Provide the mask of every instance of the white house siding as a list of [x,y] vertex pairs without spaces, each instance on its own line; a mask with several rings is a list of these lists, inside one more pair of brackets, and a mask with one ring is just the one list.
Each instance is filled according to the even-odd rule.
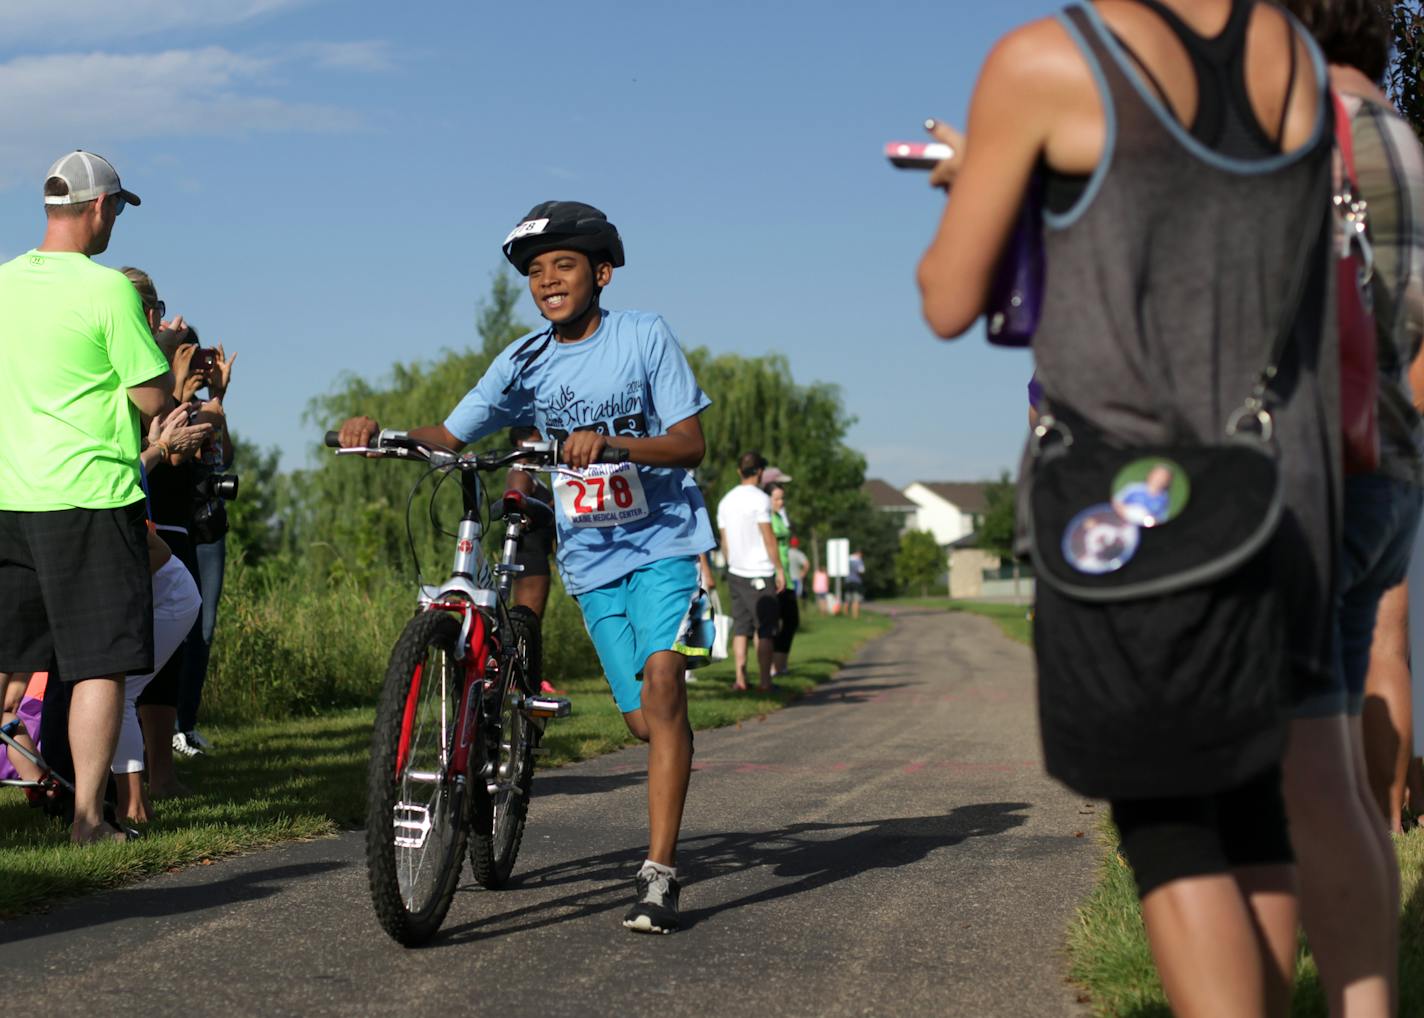
[[973,532],[973,527],[970,515],[942,498],[917,481],[903,490],[904,496],[920,507],[916,513],[916,525],[918,529],[931,531],[938,545],[943,547]]

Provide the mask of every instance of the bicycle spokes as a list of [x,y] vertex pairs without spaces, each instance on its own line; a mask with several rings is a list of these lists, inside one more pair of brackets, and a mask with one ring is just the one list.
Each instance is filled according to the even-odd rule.
[[403,714],[397,778],[398,794],[391,815],[400,890],[408,908],[417,909],[429,896],[433,883],[437,882],[458,822],[449,817],[454,781],[448,769],[454,737],[458,689],[454,664],[442,648],[431,646],[426,657],[414,670]]

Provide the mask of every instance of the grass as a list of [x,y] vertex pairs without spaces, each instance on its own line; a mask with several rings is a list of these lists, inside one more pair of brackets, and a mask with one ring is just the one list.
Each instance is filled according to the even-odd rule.
[[[1096,886],[1081,907],[1069,934],[1070,978],[1086,990],[1094,1014],[1117,1018],[1168,1018],[1172,1015],[1151,957],[1131,872],[1118,854],[1116,834],[1110,823],[1104,821],[1101,833],[1106,850]],[[1402,905],[1400,957],[1400,1013],[1418,1015],[1424,998],[1424,832],[1394,837],[1402,878]],[[1324,1018],[1328,1011],[1314,961],[1303,940],[1299,952],[1291,1014],[1295,1018]]]
[[[291,841],[316,838],[365,823],[365,771],[374,708],[341,709],[285,720],[204,725],[219,750],[212,755],[179,762],[180,778],[199,794],[155,803],[159,816],[139,842],[77,848],[68,844],[66,829],[27,806],[18,791],[0,790],[0,918],[36,911],[60,899],[122,885],[160,872]],[[866,640],[892,625],[888,618],[867,613],[860,619],[806,617],[792,656],[793,669],[773,695],[731,693],[731,662],[721,662],[693,672],[698,681],[689,685],[689,714],[695,729],[714,728],[764,716],[832,677]],[[551,725],[544,744],[551,750],[539,766],[557,766],[592,757],[633,743],[601,677],[557,681],[574,702],[574,716]]]

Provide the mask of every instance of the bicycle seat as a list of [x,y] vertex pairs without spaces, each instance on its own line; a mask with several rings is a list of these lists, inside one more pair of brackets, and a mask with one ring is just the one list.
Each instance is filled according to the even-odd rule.
[[530,530],[551,526],[553,522],[553,510],[548,503],[511,488],[503,494],[503,515],[519,514],[528,519],[528,526]]

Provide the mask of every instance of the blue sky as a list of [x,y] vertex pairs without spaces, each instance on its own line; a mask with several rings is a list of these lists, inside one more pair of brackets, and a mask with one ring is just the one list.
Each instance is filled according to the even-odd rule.
[[287,468],[307,463],[320,431],[301,422],[306,402],[346,372],[379,378],[393,363],[472,343],[475,308],[501,263],[500,240],[537,200],[574,197],[605,209],[624,235],[629,260],[606,294],[605,305],[661,311],[685,345],[744,354],[783,351],[797,380],[839,383],[870,473],[896,482],[982,478],[1014,466],[1024,433],[1028,354],[988,347],[979,329],[952,345],[937,342],[920,319],[912,271],[943,206],[921,175],[891,169],[880,154],[886,140],[919,138],[926,115],[962,121],[976,72],[991,43],[1008,28],[1056,6],[1032,0],[834,5],[807,2],[406,4],[304,0],[68,0],[61,26],[49,4],[8,3],[0,15],[0,253],[9,258],[37,244],[43,228],[39,189],[49,162],[76,146],[107,155],[145,204],[122,217],[102,263],[147,268],[168,305],[239,356],[229,405],[234,428],[260,444],[280,446]]

